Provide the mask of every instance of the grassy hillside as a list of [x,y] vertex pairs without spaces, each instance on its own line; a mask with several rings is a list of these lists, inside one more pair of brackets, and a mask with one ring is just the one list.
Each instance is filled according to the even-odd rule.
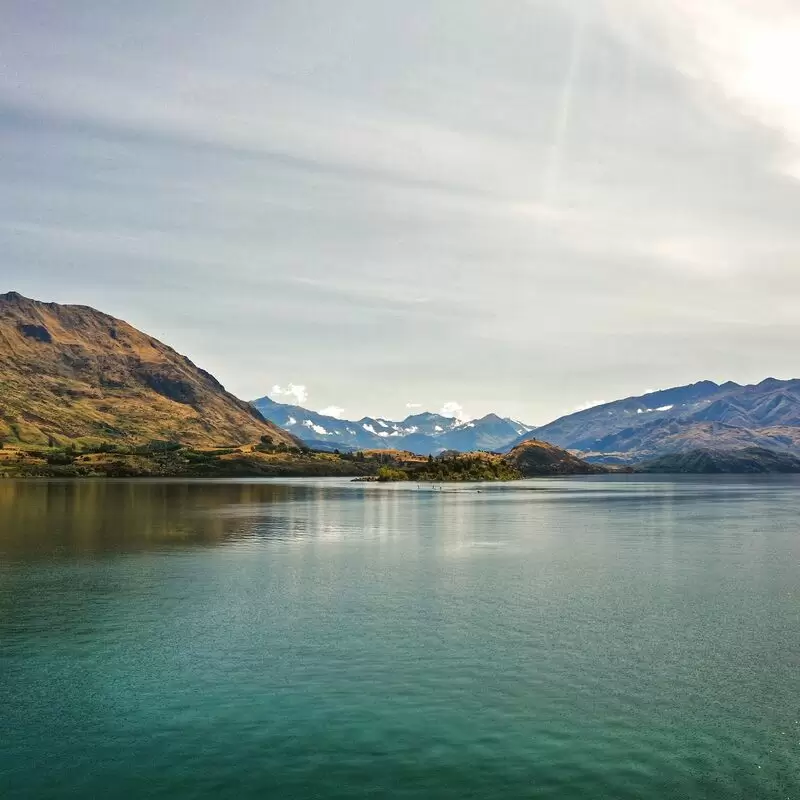
[[528,440],[518,445],[504,456],[504,460],[511,466],[516,469],[525,477],[531,477],[553,475],[574,475],[597,474],[605,473],[609,470],[596,464],[590,464],[567,451],[545,442],[534,440]]
[[215,378],[178,353],[120,320],[88,307],[37,302],[13,293],[0,296],[0,442],[39,446],[109,442],[133,445],[155,440],[172,441],[199,447],[246,444],[268,436],[274,443],[296,448],[297,440],[271,423],[266,422],[250,405],[232,396]]

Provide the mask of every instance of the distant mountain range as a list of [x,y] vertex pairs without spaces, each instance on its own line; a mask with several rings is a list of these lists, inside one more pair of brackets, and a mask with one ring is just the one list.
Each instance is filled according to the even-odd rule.
[[[669,454],[686,454],[697,451],[729,453],[748,448],[757,448],[800,455],[800,380],[780,380],[769,378],[758,384],[744,386],[731,382],[720,384],[708,381],[647,394],[601,405],[563,417],[536,430],[535,437],[577,453],[587,460],[602,463],[642,463]],[[532,436],[526,433],[520,436],[508,449]]]
[[[368,417],[357,421],[347,421],[321,415],[300,407],[277,403],[265,396],[253,404],[266,418],[295,434],[310,446],[323,449],[399,449],[426,455],[452,450],[463,452],[482,450],[509,452],[517,445],[535,439],[569,451],[592,463],[637,465],[653,462],[665,456],[688,456],[682,461],[659,461],[658,468],[673,466],[687,472],[691,466],[728,463],[733,471],[740,471],[753,463],[752,452],[759,451],[758,463],[770,466],[791,461],[764,458],[764,451],[800,456],[800,381],[769,378],[756,385],[704,381],[607,403],[566,416],[538,428],[492,414],[466,423],[430,413],[413,415],[400,422]],[[745,450],[741,458],[731,455]]]
[[253,406],[267,419],[297,436],[310,447],[333,450],[397,449],[423,455],[438,454],[447,451],[467,452],[481,450],[493,451],[504,449],[512,442],[534,430],[532,426],[492,414],[477,420],[465,422],[433,413],[422,413],[409,416],[400,421],[369,417],[356,420],[346,420],[324,415],[295,405],[279,403],[266,396],[252,402]]

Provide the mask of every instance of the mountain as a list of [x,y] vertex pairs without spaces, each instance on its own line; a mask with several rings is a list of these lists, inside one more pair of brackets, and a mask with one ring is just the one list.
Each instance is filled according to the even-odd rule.
[[265,418],[295,434],[310,446],[322,449],[399,449],[423,455],[437,454],[450,450],[465,452],[501,449],[522,434],[529,432],[532,428],[516,421],[490,414],[478,420],[464,422],[432,413],[422,413],[409,416],[401,421],[393,421],[382,418],[365,417],[356,421],[344,420],[322,414],[294,405],[278,403],[266,396],[254,401],[253,405]]
[[453,450],[464,452],[479,450],[496,451],[502,450],[508,443],[518,437],[521,432],[530,432],[532,428],[507,418],[502,418],[495,414],[490,414],[480,418],[460,425],[440,434],[436,437],[437,445],[447,450]]
[[248,404],[232,395],[210,374],[195,366],[189,359],[123,321],[89,307],[39,302],[12,292],[0,296],[0,441],[33,444],[62,443],[83,439],[140,443],[161,439],[196,446],[240,445],[269,436],[275,444],[295,449],[299,443],[292,436],[266,420]]
[[[563,417],[536,430],[536,437],[576,452],[591,461],[634,463],[653,459],[668,453],[685,453],[700,449],[733,451],[751,446],[800,454],[800,380],[781,381],[770,377],[758,384],[744,386],[730,382],[721,385],[708,381],[647,394],[602,405]],[[531,434],[523,434],[518,441],[524,441]]]
[[[413,424],[405,425],[378,418],[366,417],[356,421],[344,420],[335,417],[324,415],[296,405],[278,403],[265,396],[251,403],[265,418],[293,433],[310,446],[329,448],[332,443],[340,448],[355,450],[376,449],[395,449],[400,438],[419,432],[419,426]],[[440,418],[442,425],[452,424],[453,420]]]
[[599,465],[589,463],[564,450],[545,442],[534,440],[528,440],[516,446],[504,456],[504,460],[520,472],[524,478],[541,476],[603,474],[609,470]]
[[459,420],[451,417],[446,417],[439,414],[428,412],[423,412],[406,417],[402,422],[388,424],[397,426],[398,430],[410,435],[415,434],[430,436],[437,436],[456,428],[462,424]]
[[595,451],[586,453],[587,457],[618,455],[621,460],[635,462],[666,453],[686,453],[700,449],[731,451],[751,447],[800,452],[800,428],[746,428],[721,422],[697,422],[693,420],[671,419],[657,421],[638,427],[630,428],[599,440]]
[[[724,394],[723,388],[709,380],[691,385],[651,393],[600,405],[562,417],[537,429],[535,437],[561,446],[581,451],[592,451],[600,440],[614,434],[658,420],[678,417],[707,407],[713,399]],[[524,441],[529,435],[523,435],[519,441]],[[729,388],[735,385],[726,384]]]
[[636,471],[651,473],[719,474],[724,473],[751,474],[774,473],[800,473],[800,457],[784,452],[779,452],[757,447],[749,447],[736,450],[723,450],[699,449],[686,452],[666,455],[641,465]]

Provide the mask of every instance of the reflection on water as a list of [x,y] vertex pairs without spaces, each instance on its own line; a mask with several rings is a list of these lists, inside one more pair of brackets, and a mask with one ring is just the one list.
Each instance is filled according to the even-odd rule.
[[540,480],[505,486],[430,487],[353,484],[343,481],[4,481],[0,490],[0,797],[328,797],[786,798],[800,793],[800,575],[800,485],[795,479],[619,479]]
[[547,514],[548,503],[591,506],[591,514],[637,513],[662,535],[672,530],[676,503],[702,504],[707,512],[724,516],[733,502],[760,503],[766,513],[780,506],[793,480],[730,478],[724,480],[648,480],[623,476],[615,480],[536,480],[514,484],[429,486],[412,484],[360,485],[344,480],[239,481],[192,481],[168,480],[0,481],[0,555],[6,558],[123,551],[263,537],[288,538],[312,534],[324,538],[336,537],[339,526],[362,532],[388,533],[401,513],[415,528],[422,512],[425,524],[447,523],[438,533],[457,540],[469,532],[468,525],[475,520],[475,509],[496,509],[504,519],[509,512],[523,521],[530,510],[527,503],[535,497],[537,518]]
[[117,481],[0,481],[0,518],[4,523],[0,539],[0,552],[12,553],[99,552],[140,548],[173,542],[214,542],[241,531],[241,521],[234,516],[218,512],[231,508],[260,509],[274,503],[289,502],[299,490],[287,485],[225,482]]
[[[336,537],[341,524],[360,532],[386,531],[400,505],[408,499],[408,487],[358,486],[342,480],[290,481],[87,481],[0,481],[0,554],[8,558],[125,551],[207,543],[212,544],[234,539],[289,538],[312,534],[321,538]],[[370,502],[342,506],[341,499],[358,500],[366,495]],[[417,494],[428,499],[434,490],[439,500],[442,491],[430,489]],[[465,495],[477,490],[462,489]]]

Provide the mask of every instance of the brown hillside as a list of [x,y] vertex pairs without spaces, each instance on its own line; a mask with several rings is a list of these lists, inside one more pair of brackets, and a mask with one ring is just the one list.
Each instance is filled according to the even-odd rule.
[[229,394],[215,378],[167,346],[121,321],[91,308],[34,301],[13,292],[0,296],[0,441],[46,444],[51,438],[60,443],[83,438],[141,443],[153,440],[171,440],[194,446],[254,443],[267,434],[277,443],[295,447],[297,442],[291,435],[265,420],[251,406]]
[[525,477],[564,475],[596,474],[607,472],[605,468],[597,465],[588,463],[567,451],[545,442],[531,439],[519,444],[505,456],[505,460],[519,471]]

